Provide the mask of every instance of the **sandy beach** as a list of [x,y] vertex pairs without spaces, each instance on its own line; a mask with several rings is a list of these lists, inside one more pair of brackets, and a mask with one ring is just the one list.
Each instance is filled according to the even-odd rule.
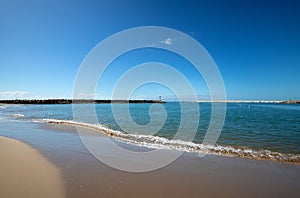
[[204,0],[188,1],[183,0],[169,1],[152,0],[66,1],[28,1],[0,0],[0,198],[278,198],[300,198],[300,0],[283,1]]
[[[23,143],[5,138],[0,138],[1,158],[5,163],[1,163],[1,197],[57,197],[131,197],[298,197],[300,192],[299,185],[300,167],[295,165],[230,157],[211,155],[201,158],[192,153],[186,153],[174,162],[158,170],[142,173],[133,173],[117,170],[102,163],[89,153],[80,140],[75,127],[66,125],[44,124],[20,122],[1,122],[2,129],[0,134],[22,140],[37,149],[37,151]],[[119,142],[115,142],[121,146],[133,150],[142,150],[143,148]],[[98,131],[85,128],[87,135],[92,136],[97,134],[101,145],[101,136]],[[110,154],[115,157],[122,158],[122,156],[114,156],[115,152]],[[43,153],[42,157],[39,152]]]
[[16,140],[3,137],[0,137],[0,157],[1,161],[0,166],[0,172],[1,178],[0,183],[1,189],[0,193],[0,197],[29,197],[27,198],[34,197],[64,197],[63,181],[60,174],[60,170],[52,164],[46,159],[37,151],[29,146],[21,142]]

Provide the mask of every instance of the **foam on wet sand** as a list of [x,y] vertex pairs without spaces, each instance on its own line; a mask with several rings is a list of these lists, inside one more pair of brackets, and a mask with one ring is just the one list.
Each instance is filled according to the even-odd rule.
[[[1,121],[1,134],[23,140],[36,148],[52,163],[59,168],[63,181],[63,191],[66,197],[78,198],[87,197],[185,197],[298,197],[300,192],[299,188],[300,166],[291,164],[279,163],[271,161],[262,161],[215,155],[210,155],[200,158],[194,153],[185,153],[171,164],[155,171],[139,173],[133,173],[117,170],[99,161],[86,149],[77,133],[76,127],[80,127],[89,138],[98,137],[100,147],[105,150],[105,146],[100,138],[107,138],[103,133],[99,133],[99,130],[88,127],[59,124],[20,122],[7,122]],[[45,176],[49,174],[59,178],[58,169],[46,168],[48,163],[30,163],[34,160],[23,156],[35,156],[30,154],[24,154],[21,148],[23,160],[14,162],[8,160],[7,170],[14,166],[20,173],[1,173],[1,182],[6,181],[6,186],[0,184],[0,193],[6,192],[13,193],[17,190],[26,188],[27,192],[34,190],[43,184],[44,176],[33,179],[37,174],[39,169],[46,170]],[[44,192],[55,191],[61,187],[60,178],[53,182],[48,182],[47,189],[38,191],[44,194],[35,194],[29,197],[46,197]],[[112,139],[116,144],[130,150],[140,152],[149,148],[132,145]],[[5,156],[11,156],[12,153],[6,153],[10,149],[0,142],[2,160]],[[109,156],[117,159],[128,160],[139,160],[137,159],[127,159],[115,152],[109,151]],[[38,165],[33,170],[28,168],[27,175],[23,176],[27,162],[33,166]],[[24,192],[18,195],[7,194],[1,197],[26,197]],[[30,181],[17,179],[9,183],[5,180],[12,180],[11,175],[17,178],[30,178]],[[50,197],[59,197],[62,193]],[[15,151],[20,152],[20,148]],[[36,150],[36,154],[41,157]]]

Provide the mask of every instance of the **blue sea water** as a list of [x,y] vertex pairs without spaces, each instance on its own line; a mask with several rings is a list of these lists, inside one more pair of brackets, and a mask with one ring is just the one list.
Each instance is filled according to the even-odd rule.
[[[300,155],[300,105],[280,104],[239,103],[227,103],[226,116],[223,129],[216,145],[225,146],[230,146],[234,148],[240,148],[258,150],[269,150],[273,152],[286,153]],[[72,105],[4,105],[0,107],[0,118],[5,119],[12,119],[29,121],[46,119],[65,120],[73,120]],[[176,133],[180,124],[181,116],[180,103],[174,102],[169,102],[161,105],[163,105],[167,113],[166,121],[163,126],[154,136],[163,137],[167,139],[172,139]],[[111,104],[96,104],[95,107],[99,123],[106,128],[127,133],[131,133],[131,131],[123,131],[117,123],[112,112]],[[198,103],[200,110],[200,119],[197,132],[192,143],[201,144],[206,133],[209,125],[211,113],[211,103]],[[152,104],[129,104],[130,115],[135,122],[140,125],[144,125],[150,122],[149,110]],[[154,107],[151,112],[159,118],[161,109],[157,109],[157,113]],[[114,104],[121,110],[126,108],[126,104]],[[193,125],[197,119],[190,119],[188,124]],[[88,124],[90,115],[85,114],[85,120]],[[192,107],[189,112],[191,114],[197,113]],[[78,104],[84,109],[87,104]]]

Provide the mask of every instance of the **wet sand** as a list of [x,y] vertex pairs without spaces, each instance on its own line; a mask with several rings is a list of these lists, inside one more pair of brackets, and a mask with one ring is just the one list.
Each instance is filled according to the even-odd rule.
[[[37,124],[19,123],[20,127],[15,124],[15,134],[8,134],[22,140],[38,149],[43,155],[60,169],[64,183],[64,189],[66,197],[78,198],[81,197],[298,197],[300,193],[300,166],[278,163],[267,161],[260,161],[245,159],[212,155],[208,155],[203,158],[199,158],[196,154],[186,153],[169,165],[154,171],[142,173],[131,173],[117,170],[106,165],[99,161],[92,155],[88,151],[82,143],[74,127],[66,125],[44,124]],[[118,145],[131,150],[142,151],[147,148],[138,147],[115,141]],[[101,146],[101,137],[97,131],[90,129],[84,129],[88,136],[96,135]],[[114,157],[122,159],[123,156],[118,155],[115,153],[109,153]],[[30,131],[30,134],[23,135],[24,128]],[[10,128],[7,132],[11,132]]]
[[[64,158],[59,162],[66,167],[62,169],[67,179],[67,194],[71,197],[95,197],[99,196],[104,197],[282,197],[286,196],[291,197],[298,197],[300,190],[298,189],[300,182],[298,179],[300,175],[300,167],[294,165],[229,157],[225,157],[213,155],[208,155],[203,158],[199,158],[196,154],[186,153],[174,162],[167,166],[155,171],[140,173],[130,173],[114,169],[100,162],[91,155],[85,148],[81,150],[85,152],[69,152],[68,159]],[[77,134],[76,128],[68,125],[60,125],[50,124],[46,127],[53,130],[69,132]],[[142,151],[148,149],[115,141],[115,143],[124,148],[135,151]],[[91,129],[85,128],[86,133],[90,135],[99,134],[99,132]],[[98,143],[101,144],[101,135]],[[115,153],[110,153],[113,157]],[[115,157],[122,158],[122,156],[116,156]]]
[[38,151],[19,141],[3,137],[0,137],[0,157],[1,161],[0,166],[0,177],[1,175],[0,184],[0,197],[5,198],[22,197],[26,198],[35,197],[47,197],[51,198],[56,197],[64,197],[64,193],[63,184],[62,178],[60,174],[60,170],[57,168],[41,155]]

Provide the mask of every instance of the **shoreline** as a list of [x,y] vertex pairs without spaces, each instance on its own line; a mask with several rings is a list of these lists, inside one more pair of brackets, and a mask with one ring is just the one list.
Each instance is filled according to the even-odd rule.
[[[38,150],[52,163],[60,169],[65,186],[66,197],[78,198],[83,197],[199,197],[272,197],[276,196],[297,197],[300,192],[299,187],[300,167],[295,165],[279,163],[267,161],[261,161],[230,157],[211,155],[200,158],[195,154],[191,153],[185,153],[175,161],[166,166],[154,171],[142,173],[133,173],[121,171],[112,168],[98,160],[85,148],[80,139],[74,126],[10,121],[6,122],[0,122],[2,127],[1,134],[8,135],[19,140],[24,141]],[[145,148],[138,146],[134,146],[120,142],[114,141],[119,145],[127,149],[141,152]],[[92,129],[82,128],[88,136],[97,135],[101,143],[101,137],[98,132]],[[123,156],[109,151],[108,153],[113,157],[123,159]],[[104,150],[106,146],[102,146]]]
[[300,165],[300,154],[283,153],[267,150],[262,149],[256,150],[246,147],[239,147],[220,145],[213,145],[213,146],[194,143],[195,142],[187,142],[179,140],[169,140],[165,138],[156,136],[137,135],[133,134],[127,134],[107,128],[101,125],[97,125],[86,123],[77,122],[69,120],[43,119],[41,123],[45,123],[50,124],[66,126],[69,125],[75,127],[81,127],[94,130],[118,141],[122,141],[126,144],[130,144],[134,146],[139,146],[146,147],[152,149],[166,149],[172,151],[180,151],[192,153],[197,154],[202,154],[203,152],[214,155],[232,157],[248,159],[262,161],[267,161],[283,163],[298,165]]

